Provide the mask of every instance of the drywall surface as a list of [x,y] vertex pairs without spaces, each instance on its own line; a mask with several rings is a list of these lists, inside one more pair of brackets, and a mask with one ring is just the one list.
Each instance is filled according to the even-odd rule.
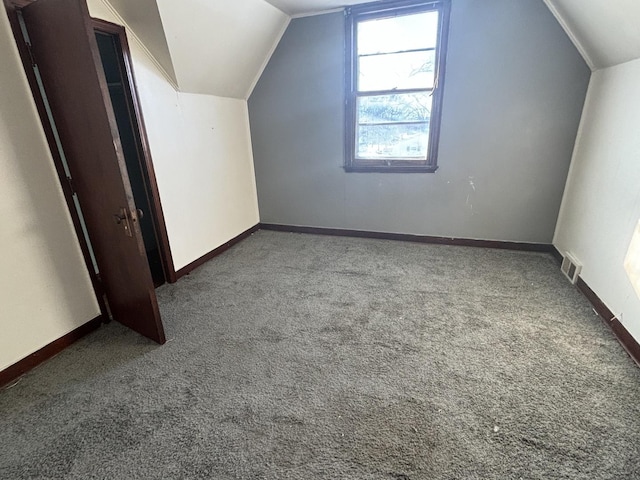
[[289,20],[288,16],[264,0],[179,0],[157,0],[158,6],[180,90],[186,92],[246,99],[257,78]]
[[452,9],[438,171],[434,174],[344,173],[344,133],[344,20],[342,12],[293,19],[249,100],[249,107],[261,222],[484,239],[551,243],[590,73],[589,68],[542,0],[524,2],[455,0]]
[[599,1],[569,0],[545,0],[549,7],[563,25],[572,38],[577,47],[581,50],[587,61],[595,69],[603,68],[626,62],[640,57],[640,3],[636,0],[610,0],[605,2]]
[[[128,29],[128,36],[136,79],[167,228],[175,268],[179,269],[211,251],[259,222],[259,218],[248,119],[247,102],[243,100],[177,92],[158,68],[135,35]],[[89,0],[89,7],[92,16],[121,24],[125,22],[102,0]]]
[[177,85],[177,81],[164,29],[156,0],[138,0],[134,1],[124,0],[110,0],[110,4],[116,9],[118,13],[135,31],[145,46],[158,62],[174,84]]
[[221,245],[259,222],[258,208],[249,134],[249,127],[246,101],[194,94],[172,94],[177,103],[162,101],[151,93],[153,82],[146,76],[152,73],[139,68],[141,85],[145,85],[146,92],[141,92],[142,101],[160,193],[162,200],[175,267],[179,269]]
[[640,136],[638,132],[640,120],[640,59],[594,72],[591,82],[555,237],[553,242],[561,252],[570,251],[583,265],[581,276],[613,312],[636,339],[640,342],[640,301],[624,269],[624,261],[635,228],[640,216]]
[[84,261],[28,85],[6,15],[0,15],[0,135],[0,216],[3,220],[0,229],[0,362],[0,370],[4,369],[82,325],[100,314]]
[[298,0],[265,0],[279,9],[289,15],[298,16],[308,15],[314,12],[321,12],[330,10],[340,8],[346,5],[352,5],[366,3],[370,2],[372,0],[306,0],[302,2]]

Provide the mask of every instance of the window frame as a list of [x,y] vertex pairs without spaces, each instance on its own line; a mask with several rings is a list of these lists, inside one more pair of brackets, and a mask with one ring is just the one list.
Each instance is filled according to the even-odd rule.
[[[395,0],[384,2],[377,2],[359,5],[345,9],[346,24],[345,47],[346,64],[345,69],[345,136],[345,159],[344,168],[346,172],[433,173],[438,169],[437,161],[441,119],[450,10],[450,0]],[[357,91],[358,77],[357,27],[362,21],[421,13],[439,11],[437,41],[435,50],[434,83],[432,90],[432,103],[430,121],[428,150],[424,161],[396,159],[368,159],[356,158],[357,107],[358,97],[398,93],[398,90],[384,90],[373,92],[361,92]]]

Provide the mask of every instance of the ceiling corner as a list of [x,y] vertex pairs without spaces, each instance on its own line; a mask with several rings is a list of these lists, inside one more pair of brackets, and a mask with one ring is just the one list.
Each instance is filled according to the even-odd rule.
[[565,12],[561,11],[556,4],[555,0],[543,0],[546,5],[559,23],[592,71],[597,68],[593,59],[574,30],[569,20],[569,15]]

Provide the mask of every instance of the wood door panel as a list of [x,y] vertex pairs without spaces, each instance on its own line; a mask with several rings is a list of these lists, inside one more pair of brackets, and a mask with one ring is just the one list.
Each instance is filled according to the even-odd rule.
[[[40,73],[83,213],[113,318],[159,343],[164,343],[165,338],[153,285],[139,226],[135,218],[135,206],[120,143],[118,130],[110,100],[91,21],[85,0],[39,0],[23,9],[23,16],[31,40],[33,53]],[[131,236],[126,235],[122,223],[118,225],[116,217],[123,208],[132,216]]]

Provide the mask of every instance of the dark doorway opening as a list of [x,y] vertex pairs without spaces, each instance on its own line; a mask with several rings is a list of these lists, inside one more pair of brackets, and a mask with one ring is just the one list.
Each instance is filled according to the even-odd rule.
[[150,270],[155,287],[162,285],[166,280],[154,217],[153,202],[149,186],[150,180],[144,165],[144,154],[142,141],[135,117],[135,111],[129,83],[124,67],[124,58],[119,35],[102,31],[96,29],[95,33],[101,60],[116,121],[135,204],[138,209],[138,217]]

